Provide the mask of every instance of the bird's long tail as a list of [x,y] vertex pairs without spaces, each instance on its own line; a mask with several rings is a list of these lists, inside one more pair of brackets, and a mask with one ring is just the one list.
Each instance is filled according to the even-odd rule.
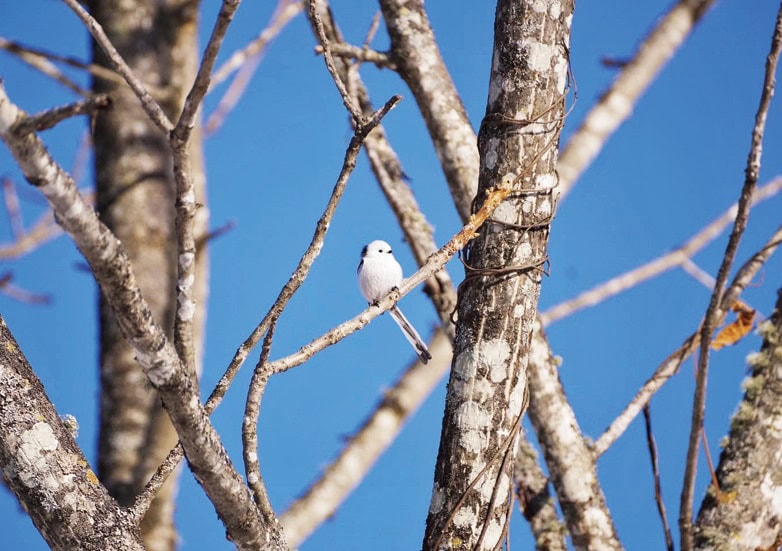
[[426,364],[432,357],[426,345],[410,322],[406,318],[395,304],[389,311],[392,317],[402,331],[405,337],[416,351],[422,362]]

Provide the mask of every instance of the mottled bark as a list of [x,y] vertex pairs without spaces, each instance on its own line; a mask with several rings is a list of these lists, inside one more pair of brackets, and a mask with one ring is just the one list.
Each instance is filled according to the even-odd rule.
[[598,550],[602,551],[622,549],[597,478],[596,457],[586,444],[573,410],[567,400],[559,378],[557,364],[549,348],[543,331],[536,328],[533,338],[534,342],[527,372],[530,391],[535,398],[530,404],[529,415],[539,441],[574,547],[579,550]]
[[476,146],[476,136],[459,95],[456,90],[439,52],[422,0],[379,0],[391,42],[390,58],[414,95],[437,153],[459,215],[465,222],[471,211],[471,202],[477,189],[479,164]]
[[[115,107],[95,118],[94,133],[97,204],[101,218],[120,240],[132,262],[138,282],[156,321],[171,338],[176,305],[176,255],[173,160],[167,137],[147,116],[135,94],[126,86],[96,78],[93,83],[93,90],[111,94]],[[168,452],[177,443],[177,436],[157,396],[136,362],[134,353],[123,337],[108,302],[101,295],[100,312],[101,350],[101,416],[99,446],[99,475],[109,492],[125,505],[130,504]],[[141,0],[121,3],[111,0],[90,0],[90,11],[103,27],[108,37],[138,77],[148,86],[168,117],[176,121],[196,72],[198,55],[196,46],[197,4],[191,1],[171,0],[164,2]],[[170,477],[143,520],[142,529],[146,544],[153,549],[173,549],[177,540],[173,520],[176,477]],[[190,143],[200,202],[204,201],[200,140],[196,137]],[[110,66],[102,50],[94,44],[93,55],[96,64]],[[205,290],[205,254],[200,257],[202,269],[196,278],[198,288]],[[198,306],[201,319],[206,304],[203,300]],[[205,233],[205,217],[198,231]]]
[[466,280],[460,288],[456,338],[432,496],[423,549],[498,548],[506,533],[515,454],[527,389],[526,370],[546,253],[549,224],[555,208],[556,155],[564,108],[568,61],[567,52],[573,8],[572,1],[539,1],[499,0],[495,20],[495,38],[487,108],[479,139],[480,167],[478,205],[489,188],[512,181],[514,193],[500,206],[466,252]]
[[10,101],[0,82],[0,138],[5,142],[26,178],[46,199],[61,227],[69,234],[89,265],[101,289],[116,315],[123,334],[135,351],[136,357],[146,376],[158,391],[183,445],[191,470],[215,507],[217,514],[226,527],[227,535],[240,549],[281,548],[285,546],[279,526],[274,519],[263,518],[256,507],[242,477],[236,471],[202,405],[194,377],[183,366],[173,345],[153,318],[148,305],[140,291],[131,264],[120,243],[81,196],[72,178],[52,158],[37,135],[16,130],[28,120],[26,114]]
[[764,342],[759,352],[750,356],[748,360],[752,372],[743,384],[745,394],[732,420],[727,442],[721,454],[717,473],[719,495],[711,485],[702,504],[695,526],[695,545],[697,549],[748,550],[777,548],[782,530],[782,434],[779,429],[782,424],[782,289],[772,317],[759,327]]
[[42,385],[30,366],[1,316],[0,317],[0,473],[51,549],[69,550],[78,549],[100,551],[108,549],[144,550],[137,528],[97,479],[89,464],[48,398]]
[[516,494],[521,512],[528,522],[535,541],[535,551],[567,551],[566,539],[567,531],[565,526],[559,519],[554,500],[549,491],[549,480],[538,464],[538,455],[526,439],[521,439],[517,454],[514,472]]

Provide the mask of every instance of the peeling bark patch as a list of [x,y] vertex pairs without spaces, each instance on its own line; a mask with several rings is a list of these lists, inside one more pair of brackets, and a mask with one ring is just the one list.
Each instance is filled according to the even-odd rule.
[[30,488],[39,486],[45,482],[53,482],[56,486],[60,485],[56,482],[49,479],[41,480],[36,477],[25,477],[24,473],[36,473],[44,469],[41,463],[45,462],[44,452],[57,450],[58,443],[55,435],[50,425],[44,422],[38,422],[20,436],[21,442],[16,457],[17,463],[25,468],[19,469],[20,481]]
[[458,409],[456,415],[457,423],[460,428],[460,443],[463,448],[474,453],[480,453],[489,443],[486,431],[492,424],[492,418],[488,411],[476,402],[472,401],[466,401]]
[[556,57],[560,57],[558,46],[542,43],[530,43],[526,49],[526,56],[529,67],[531,70],[542,73],[548,73],[554,67],[553,60]]

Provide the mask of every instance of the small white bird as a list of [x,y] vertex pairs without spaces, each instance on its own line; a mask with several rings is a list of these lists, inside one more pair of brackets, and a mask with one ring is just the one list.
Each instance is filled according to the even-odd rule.
[[[400,265],[393,255],[389,244],[381,240],[374,240],[362,249],[361,258],[357,271],[360,290],[365,299],[371,304],[375,304],[400,284],[403,278],[402,269]],[[415,350],[422,362],[426,364],[432,357],[426,345],[410,322],[404,316],[398,307],[394,304],[389,311],[392,317]]]

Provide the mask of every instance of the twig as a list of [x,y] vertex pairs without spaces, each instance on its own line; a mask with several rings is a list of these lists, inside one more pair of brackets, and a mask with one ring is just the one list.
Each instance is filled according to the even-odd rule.
[[254,371],[248,391],[242,425],[243,456],[247,481],[253,493],[255,501],[264,516],[269,519],[274,519],[274,513],[261,474],[258,453],[258,444],[257,425],[261,402],[269,378],[264,371],[264,367],[268,360],[278,317],[273,317],[265,337],[259,361]]
[[328,70],[331,75],[342,98],[344,105],[351,115],[356,126],[361,126],[363,123],[363,117],[360,109],[353,100],[335,66],[334,60],[331,51],[330,42],[325,33],[322,20],[317,8],[317,4],[318,0],[308,0],[310,17],[315,23],[317,34],[322,47],[325,61]]
[[379,27],[379,24],[382,13],[379,9],[374,15],[371,22],[368,30],[363,44],[364,48],[369,48],[376,34]]
[[124,79],[139,99],[143,108],[150,118],[164,133],[168,134],[174,129],[173,125],[160,106],[154,99],[144,85],[127,64],[108,38],[101,26],[81,5],[78,0],[63,0],[74,12],[83,23],[109,59],[115,69]]
[[51,302],[51,296],[49,295],[32,293],[16,286],[11,283],[12,275],[10,272],[0,276],[0,293],[1,293],[15,300],[26,303],[35,304],[47,304]]
[[626,64],[596,105],[589,112],[580,126],[562,149],[558,162],[558,169],[560,184],[560,201],[565,198],[581,174],[597,155],[609,137],[630,114],[639,97],[650,85],[665,64],[681,46],[698,21],[702,18],[714,0],[681,0],[662,18],[644,41],[640,43],[631,61]]
[[353,318],[346,321],[302,347],[291,355],[266,364],[269,375],[283,372],[300,365],[322,350],[337,343],[349,335],[363,328],[372,320],[386,311],[418,285],[443,268],[450,259],[477,235],[477,231],[494,211],[507,197],[513,191],[513,176],[505,179],[499,187],[490,190],[483,205],[458,232],[441,248],[430,256],[420,269],[401,283],[397,289],[391,291],[388,295]]
[[745,180],[741,192],[738,211],[724,257],[717,274],[715,286],[700,332],[700,342],[699,361],[693,404],[693,411],[680,507],[679,525],[682,551],[691,551],[694,546],[692,526],[694,490],[699,444],[699,436],[705,414],[705,405],[709,355],[711,337],[721,315],[720,308],[723,297],[723,289],[726,282],[742,236],[748,220],[752,194],[756,186],[759,175],[762,143],[768,111],[774,91],[774,78],[782,44],[782,4],[780,4],[767,60],[762,93],[752,133],[751,146],[745,171]]
[[10,226],[14,239],[19,241],[25,234],[23,218],[20,209],[18,197],[13,181],[7,177],[2,177],[2,185],[3,193],[6,209],[8,213]]
[[[738,211],[739,203],[735,203],[721,215],[693,236],[683,245],[666,254],[605,282],[581,294],[575,298],[553,306],[541,314],[542,323],[547,326],[582,309],[596,305],[607,299],[677,266],[681,266],[720,234],[726,226],[734,220]],[[754,191],[752,197],[752,204],[755,205],[777,194],[782,188],[782,177],[777,177],[765,186]]]
[[40,113],[28,116],[23,122],[18,125],[16,131],[20,134],[51,129],[60,122],[68,118],[85,114],[91,114],[100,109],[105,109],[111,105],[111,101],[108,95],[103,94],[99,94],[74,103],[59,107],[50,109]]
[[[347,150],[343,167],[329,202],[317,225],[316,231],[308,248],[300,260],[299,264],[289,280],[280,292],[275,302],[262,320],[237,350],[226,371],[216,386],[205,406],[207,413],[211,413],[219,403],[250,352],[268,330],[272,321],[276,318],[305,279],[313,262],[321,250],[325,234],[348,179],[354,167],[363,140],[369,132],[379,124],[384,116],[402,99],[398,96],[394,96],[355,134]],[[166,477],[172,472],[181,456],[181,452],[174,448],[147,485],[133,506],[134,515],[142,516],[154,497],[157,490],[165,481]]]
[[[396,63],[392,60],[386,52],[382,52],[372,49],[367,46],[360,47],[352,44],[341,43],[339,44],[332,44],[330,48],[332,55],[363,62],[370,62],[380,69],[387,68],[393,70],[397,69]],[[319,54],[324,53],[324,48],[316,45],[315,52]]]
[[17,56],[20,60],[69,89],[78,95],[85,97],[90,95],[90,91],[83,88],[71,79],[66,76],[59,68],[43,56],[39,55],[17,45],[3,38],[0,38],[0,48],[10,52]]
[[227,79],[230,74],[245,65],[249,59],[262,54],[263,50],[271,43],[282,30],[286,24],[302,11],[304,5],[298,0],[279,0],[269,23],[256,38],[242,48],[234,52],[213,74],[209,88],[210,91]]
[[[49,60],[61,63],[85,71],[98,78],[120,84],[125,85],[126,83],[122,76],[108,68],[92,63],[87,63],[69,56],[63,56],[59,54],[31,47],[0,37],[0,48],[15,54],[26,61],[29,56],[30,59],[35,58],[45,61]],[[77,93],[84,96],[90,95],[90,91],[84,90],[82,94],[81,88],[74,84],[79,90],[73,90]],[[69,87],[68,84],[62,83]]]
[[335,459],[325,468],[319,479],[310,486],[301,497],[297,498],[280,517],[289,544],[293,547],[301,544],[315,529],[322,522],[333,514],[351,491],[357,486],[374,464],[382,452],[390,446],[411,414],[416,410],[437,384],[450,366],[452,351],[450,339],[439,329],[428,344],[433,357],[426,366],[416,359],[405,372],[383,396],[381,400],[356,433],[350,437]]
[[218,14],[208,41],[193,85],[185,100],[183,108],[175,127],[169,134],[173,158],[176,192],[177,286],[176,314],[174,324],[174,343],[181,360],[189,371],[195,373],[195,353],[193,327],[196,312],[193,290],[195,279],[196,255],[196,242],[194,232],[194,219],[197,208],[189,149],[189,142],[199,108],[208,88],[213,67],[229,25],[239,5],[240,0],[224,0]]
[[673,551],[674,548],[671,531],[667,519],[667,515],[662,494],[658,461],[657,449],[652,430],[650,407],[647,402],[643,409],[646,431],[646,436],[652,467],[654,482],[654,496],[663,527],[667,551]]
[[711,291],[714,289],[715,279],[708,273],[696,264],[689,258],[687,258],[681,263],[681,268],[705,287]]
[[279,0],[276,8],[267,27],[251,42],[239,51],[234,52],[230,58],[214,73],[209,88],[209,92],[218,84],[227,78],[232,71],[238,70],[237,74],[215,109],[208,118],[204,128],[206,135],[210,135],[217,131],[242,96],[247,86],[258,66],[265,50],[289,22],[303,10],[302,2],[297,0]]
[[[643,407],[668,379],[676,373],[681,365],[696,349],[700,342],[700,334],[696,332],[687,338],[681,346],[664,360],[621,413],[614,419],[610,425],[594,443],[593,450],[596,456],[602,455],[624,432],[632,421],[641,411]],[[721,310],[725,313],[730,306],[741,294],[743,290],[752,280],[762,266],[782,242],[782,227],[779,227],[763,247],[746,262],[737,273],[731,285],[723,296]]]

